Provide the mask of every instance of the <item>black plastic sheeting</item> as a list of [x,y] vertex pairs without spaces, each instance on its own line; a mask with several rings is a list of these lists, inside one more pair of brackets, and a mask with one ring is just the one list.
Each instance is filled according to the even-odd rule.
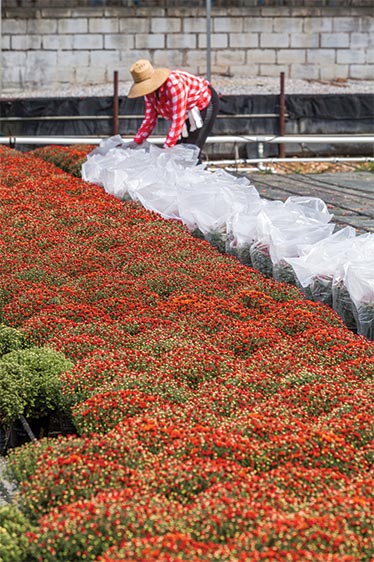
[[[33,98],[27,99],[0,99],[0,135],[11,136],[84,136],[107,137],[113,135],[113,96],[103,97]],[[344,94],[310,95],[286,95],[286,119],[285,128],[286,134],[358,134],[373,133],[374,115],[374,94]],[[279,135],[280,95],[226,95],[221,97],[221,109],[211,135]],[[135,134],[142,121],[144,106],[143,99],[130,99],[119,97],[119,116],[128,116],[120,119],[120,135],[131,136]],[[341,145],[316,147],[311,145],[310,149],[314,152],[318,150],[319,154],[334,153],[358,152],[363,155],[372,154],[372,147],[365,145],[346,147]],[[233,157],[233,144],[223,143],[218,146],[214,145],[205,145],[209,157]],[[258,147],[255,143],[240,146],[240,157],[258,157]],[[163,136],[168,132],[169,123],[160,118],[153,134]],[[264,144],[264,156],[276,156],[279,149],[277,145]],[[286,153],[300,153],[301,148],[296,145],[286,145]],[[41,120],[6,121],[8,117],[27,118],[44,118]],[[62,117],[48,121],[45,117]],[[258,115],[277,114],[268,118]],[[249,117],[234,117],[245,114]]]
[[289,123],[294,125],[295,131],[291,130],[289,134],[358,134],[373,133],[374,117],[374,94],[363,94],[347,95],[332,94],[324,96],[305,95],[303,96],[290,96],[287,100],[287,111],[289,115]]
[[305,118],[316,117],[327,119],[339,119],[343,120],[352,119],[371,119],[373,123],[374,115],[374,94],[356,94],[352,95],[330,94],[323,96],[310,95],[296,96],[289,96],[287,100],[287,108],[291,118],[297,118],[303,117]]

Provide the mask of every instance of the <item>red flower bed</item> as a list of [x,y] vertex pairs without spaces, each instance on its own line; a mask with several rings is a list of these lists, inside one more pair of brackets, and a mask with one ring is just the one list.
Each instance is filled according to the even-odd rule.
[[187,560],[352,562],[370,560],[372,549],[370,538],[374,509],[370,474],[373,433],[373,402],[371,382],[374,372],[374,344],[350,332],[331,309],[305,300],[297,289],[266,278],[227,255],[221,255],[205,241],[193,238],[182,224],[163,219],[132,202],[122,202],[52,165],[52,161],[71,171],[92,147],[73,149],[48,148],[25,154],[0,147],[2,163],[0,222],[0,321],[23,330],[34,343],[61,351],[76,364],[62,376],[64,397],[71,405],[79,435],[48,440],[10,452],[7,464],[21,484],[18,504],[36,527],[29,535],[29,559],[44,562],[87,560],[102,562]]

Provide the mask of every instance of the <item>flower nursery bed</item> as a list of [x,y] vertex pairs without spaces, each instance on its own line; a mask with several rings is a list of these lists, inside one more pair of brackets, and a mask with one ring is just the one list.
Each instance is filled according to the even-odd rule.
[[90,147],[50,148],[25,154],[2,147],[1,214],[0,322],[21,332],[29,344],[54,351],[74,365],[59,376],[61,397],[71,412],[77,434],[41,439],[11,450],[7,456],[7,472],[20,486],[14,503],[0,509],[1,555],[5,561],[34,562],[90,560],[98,562],[143,561],[258,561],[369,562],[373,557],[372,535],[374,506],[371,457],[373,433],[372,379],[374,372],[374,343],[349,331],[336,313],[328,306],[306,300],[297,288],[265,277],[228,254],[221,254],[206,241],[194,237],[180,222],[166,220],[131,201],[123,202],[75,176]]

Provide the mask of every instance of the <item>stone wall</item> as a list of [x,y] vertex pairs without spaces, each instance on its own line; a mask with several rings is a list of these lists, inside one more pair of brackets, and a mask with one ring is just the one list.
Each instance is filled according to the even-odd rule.
[[[29,88],[52,85],[81,84],[98,84],[112,81],[114,70],[119,70],[119,80],[130,80],[128,69],[137,58],[148,58],[157,66],[179,67],[195,73],[206,74],[207,64],[207,23],[204,8],[142,8],[132,7],[61,8],[4,8],[2,14],[2,88]],[[250,8],[211,8],[211,74],[242,76],[278,76],[282,70],[287,78],[327,80],[343,78],[374,80],[374,17],[371,7],[314,8],[310,7],[254,6]]]

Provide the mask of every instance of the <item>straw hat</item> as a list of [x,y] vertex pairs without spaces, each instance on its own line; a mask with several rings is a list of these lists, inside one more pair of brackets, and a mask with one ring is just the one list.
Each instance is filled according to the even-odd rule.
[[165,68],[154,69],[149,61],[141,59],[134,63],[130,69],[130,72],[133,78],[134,82],[129,91],[128,98],[135,98],[143,96],[155,91],[166,81],[171,71],[169,69]]

